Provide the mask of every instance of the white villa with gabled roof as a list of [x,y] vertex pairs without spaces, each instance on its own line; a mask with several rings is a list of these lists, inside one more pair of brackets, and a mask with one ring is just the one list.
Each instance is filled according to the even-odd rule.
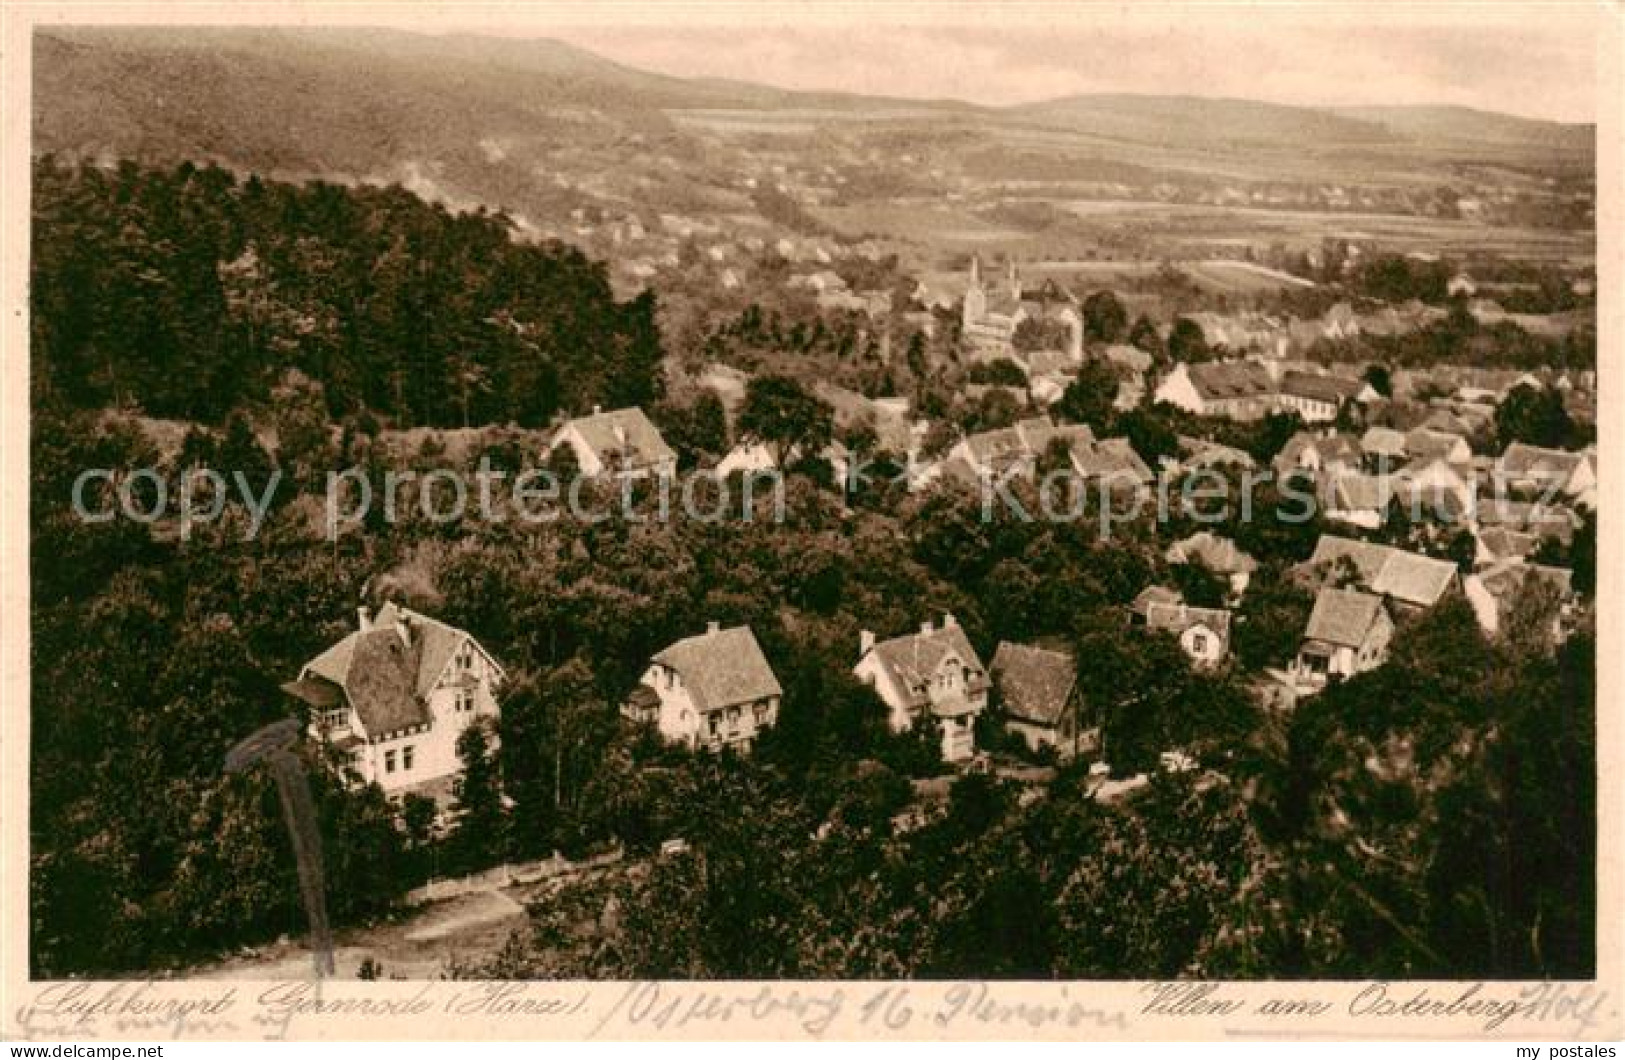
[[889,724],[894,731],[905,731],[919,724],[934,724],[941,737],[941,753],[945,762],[960,762],[975,754],[974,721],[987,708],[990,677],[953,615],[945,614],[940,627],[927,620],[917,632],[879,642],[867,629],[860,635],[860,656],[853,673],[872,687],[889,709]]
[[696,748],[749,750],[760,734],[775,724],[783,691],[749,625],[725,628],[713,620],[703,634],[681,639],[654,655],[621,712],[631,720],[654,724],[666,740]]
[[494,726],[500,715],[496,694],[506,677],[504,669],[469,633],[389,601],[373,616],[366,607],[358,608],[358,628],[304,665],[297,679],[281,688],[310,708],[309,733],[337,750],[364,784],[375,782],[389,795],[417,792],[443,800],[463,766],[457,752],[458,739],[470,725],[480,721]]

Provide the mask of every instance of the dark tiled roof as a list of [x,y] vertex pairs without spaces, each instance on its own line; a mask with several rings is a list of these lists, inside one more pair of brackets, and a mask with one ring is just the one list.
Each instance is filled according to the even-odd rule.
[[654,689],[644,683],[638,683],[629,694],[626,702],[629,707],[640,710],[646,710],[658,708],[660,704],[659,695]]
[[1465,443],[1465,439],[1457,434],[1420,427],[1408,433],[1406,437],[1406,449],[1412,459],[1419,462],[1425,462],[1448,458],[1452,451],[1458,451]]
[[1363,644],[1367,635],[1382,615],[1383,604],[1380,597],[1358,591],[1345,589],[1324,588],[1318,593],[1306,630],[1306,639],[1318,641],[1337,646],[1356,648]]
[[1264,396],[1275,392],[1275,387],[1268,371],[1263,365],[1248,361],[1198,363],[1189,366],[1189,377],[1198,394],[1205,400],[1221,400]]
[[356,630],[307,663],[296,686],[318,679],[343,690],[370,737],[432,722],[425,700],[464,638],[471,640],[465,632],[390,602],[380,609],[367,630]]
[[1076,665],[1073,657],[1063,652],[1001,641],[992,662],[992,674],[999,687],[1005,711],[1018,718],[1043,725],[1056,725],[1061,720],[1076,681]]
[[375,629],[356,634],[344,686],[351,702],[369,735],[377,736],[416,726],[429,724],[432,719],[426,703],[416,690],[420,646],[409,645],[394,628]]
[[344,693],[340,686],[321,677],[311,676],[283,683],[280,687],[285,692],[319,710],[333,709],[343,701]]
[[1479,542],[1497,561],[1511,559],[1521,559],[1533,552],[1540,541],[1534,534],[1493,526],[1479,529],[1478,535]]
[[1572,570],[1546,565],[1514,560],[1499,564],[1481,574],[1481,581],[1490,594],[1500,602],[1523,592],[1526,584],[1530,582],[1543,582],[1555,589],[1560,599],[1565,599],[1572,595]]

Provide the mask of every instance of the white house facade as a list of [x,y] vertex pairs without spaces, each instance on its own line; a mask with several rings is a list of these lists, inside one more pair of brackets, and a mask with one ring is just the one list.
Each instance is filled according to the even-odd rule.
[[871,685],[889,709],[888,721],[893,731],[906,731],[919,724],[934,724],[939,732],[942,758],[948,762],[963,762],[975,754],[974,720],[987,708],[990,677],[952,614],[945,615],[939,627],[927,620],[918,632],[878,642],[872,633],[864,631],[860,639],[860,658],[853,671],[858,678]]
[[679,640],[654,656],[622,712],[633,720],[654,724],[666,741],[714,751],[727,747],[747,752],[761,733],[776,724],[783,691],[748,625],[724,629],[712,621],[704,634]]
[[506,675],[495,659],[468,633],[390,601],[375,616],[360,608],[358,629],[304,665],[298,678],[282,687],[311,708],[309,733],[340,752],[348,769],[363,783],[376,783],[390,796],[440,787],[442,795],[462,769],[456,743],[470,725],[484,723],[493,731],[500,716],[497,694]]

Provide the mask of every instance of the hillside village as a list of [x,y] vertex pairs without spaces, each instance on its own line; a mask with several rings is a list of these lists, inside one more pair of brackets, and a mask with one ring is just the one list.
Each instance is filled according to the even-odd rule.
[[[735,88],[662,80],[532,141],[471,117],[513,114],[462,85],[439,103],[477,138],[437,159],[355,159],[378,145],[322,140],[336,178],[288,180],[308,150],[231,124],[233,153],[187,150],[184,128],[154,117],[151,152],[108,142],[66,89],[41,126],[61,152],[35,158],[32,273],[33,971],[40,976],[267,969],[298,948],[299,890],[272,787],[219,765],[246,734],[291,716],[319,815],[341,975],[483,978],[1584,978],[1595,973],[1595,667],[1600,477],[1593,180],[1569,128],[1511,144],[1453,143],[1436,158],[1374,119],[1326,112],[1317,120],[1423,175],[1360,183],[1324,169],[1345,147],[1314,146],[1302,173],[1211,175],[1165,146],[1135,164],[1045,152],[1112,110],[1084,100],[1004,110],[937,108],[827,120],[793,97],[733,108]],[[157,78],[137,31],[105,41],[48,38],[44,76]],[[537,470],[590,517],[482,518],[474,499],[511,512]],[[164,490],[201,468],[241,474],[222,497]],[[85,521],[71,507],[85,467],[108,469]],[[243,45],[248,70],[282,45]],[[451,481],[475,484],[443,518]],[[411,935],[413,964],[382,943]]]
[[[1281,481],[1297,481],[1330,528],[1292,573],[1314,596],[1297,652],[1256,674],[1255,694],[1271,710],[1292,710],[1300,698],[1382,665],[1405,624],[1452,595],[1465,599],[1486,636],[1498,635],[1504,617],[1537,597],[1550,610],[1548,635],[1554,647],[1584,618],[1571,570],[1539,559],[1570,546],[1597,506],[1596,444],[1574,452],[1513,441],[1498,455],[1476,452],[1465,424],[1490,425],[1502,400],[1537,392],[1573,392],[1571,376],[1513,375],[1500,392],[1469,384],[1423,403],[1381,396],[1365,377],[1289,369],[1263,359],[1174,363],[1149,394],[1196,417],[1246,421],[1281,415],[1299,423],[1271,462]],[[357,778],[398,794],[435,792],[450,813],[465,710],[495,719],[494,682],[501,668],[468,634],[392,605],[315,660],[285,690],[319,709],[311,733],[351,756]],[[945,765],[986,769],[990,748],[977,746],[976,733],[997,729],[1056,761],[1101,752],[1098,696],[1073,696],[1077,670],[1069,655],[1037,644],[999,643],[985,664],[952,614],[882,642],[865,629],[851,670],[884,702],[893,731],[924,730]],[[776,720],[782,688],[750,627],[709,627],[658,652],[620,710],[624,718],[690,748],[744,752]],[[1057,423],[1046,414],[965,437],[933,462],[912,445],[930,426],[909,424],[904,483],[912,491],[1037,479],[1042,463],[1059,451],[1066,459],[1056,470],[1144,497],[1160,481],[1195,472],[1255,470],[1257,462],[1244,451],[1188,439],[1154,471],[1125,438],[1096,440],[1087,424]],[[1171,635],[1198,669],[1227,664],[1230,633],[1258,562],[1227,539],[1204,530],[1168,545],[1168,563],[1193,566],[1223,586],[1218,606],[1193,606],[1173,586],[1149,585],[1125,608],[1124,625]],[[673,476],[678,457],[641,409],[629,408],[567,421],[541,455],[568,448],[582,474],[608,478]],[[763,440],[746,437],[716,465],[724,475],[759,475],[779,470]],[[400,652],[358,652],[358,638],[392,624],[421,671],[417,681],[394,679]],[[448,684],[461,688],[449,720],[418,706]],[[1374,424],[1361,435],[1333,421],[1379,422],[1419,422],[1409,432]],[[1168,747],[1162,759],[1190,769],[1198,763],[1181,747]],[[853,456],[832,440],[821,455],[832,465]],[[417,629],[460,641],[431,649]],[[1109,760],[1095,756],[1093,772],[1103,780],[1113,772]],[[974,274],[965,312],[982,309]],[[1323,397],[1326,409],[1303,403],[1311,391]],[[494,677],[469,668],[476,653]]]

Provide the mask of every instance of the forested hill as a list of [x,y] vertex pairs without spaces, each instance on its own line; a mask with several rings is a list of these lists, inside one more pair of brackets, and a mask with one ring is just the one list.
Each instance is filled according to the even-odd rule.
[[368,409],[399,425],[544,424],[556,410],[644,403],[658,394],[660,352],[652,294],[617,304],[602,265],[561,244],[517,244],[507,217],[482,211],[457,215],[397,187],[347,187],[319,182],[296,186],[186,164],[164,171],[123,163],[115,169],[66,168],[47,158],[36,161],[31,304],[36,384],[70,405],[93,408],[117,402],[156,415],[217,421],[238,404],[260,400],[289,368],[320,382],[335,416]]

